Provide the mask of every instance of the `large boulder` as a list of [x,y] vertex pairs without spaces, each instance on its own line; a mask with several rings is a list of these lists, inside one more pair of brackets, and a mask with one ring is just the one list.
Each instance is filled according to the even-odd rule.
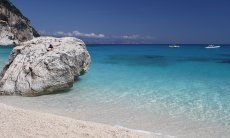
[[32,39],[35,37],[39,37],[39,35],[38,33],[32,26],[29,19],[24,16],[20,11],[20,10],[15,7],[9,0],[0,0],[0,46],[3,45],[14,45],[18,43],[16,42],[24,42]]
[[9,58],[8,62],[3,69],[0,75],[0,94],[5,95],[11,95],[18,94],[24,96],[37,96],[45,94],[55,93],[58,91],[66,89],[72,87],[74,82],[75,78],[85,73],[89,66],[90,62],[90,56],[83,41],[76,38],[68,37],[63,38],[45,37],[39,37],[23,43],[21,45],[14,48]]

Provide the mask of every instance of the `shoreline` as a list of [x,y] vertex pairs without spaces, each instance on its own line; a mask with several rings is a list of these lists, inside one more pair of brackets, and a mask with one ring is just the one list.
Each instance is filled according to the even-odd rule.
[[25,110],[23,109],[10,106],[0,103],[0,131],[1,137],[59,137],[111,137],[134,138],[151,138],[166,137],[159,134],[155,134],[150,132],[138,130],[134,130],[126,128],[91,122],[85,121],[77,120],[70,118],[47,113],[38,112],[29,110]]

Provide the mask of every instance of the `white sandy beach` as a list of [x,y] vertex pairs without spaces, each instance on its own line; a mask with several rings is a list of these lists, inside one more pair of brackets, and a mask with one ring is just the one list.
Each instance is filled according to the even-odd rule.
[[141,137],[148,138],[159,137],[150,133],[133,130],[122,128],[115,127],[107,125],[89,122],[76,120],[69,118],[50,114],[31,111],[17,108],[0,103],[0,138],[27,137],[53,137],[58,138],[69,137],[86,138],[84,137],[107,138],[113,137],[120,138],[143,138]]

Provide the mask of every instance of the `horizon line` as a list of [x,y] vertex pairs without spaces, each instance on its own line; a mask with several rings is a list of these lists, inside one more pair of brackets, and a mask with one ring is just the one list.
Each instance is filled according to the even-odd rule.
[[[85,42],[86,45],[169,45],[174,43],[89,43]],[[230,45],[230,44],[224,43],[220,44],[222,43],[183,43],[179,44],[181,43],[177,43],[175,44],[182,45],[209,45],[211,44],[218,45],[216,44],[221,45]]]

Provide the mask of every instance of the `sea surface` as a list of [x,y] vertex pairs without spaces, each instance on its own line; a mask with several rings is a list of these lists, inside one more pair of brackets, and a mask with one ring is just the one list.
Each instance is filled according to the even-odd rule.
[[[165,136],[188,137],[230,137],[230,45],[223,45],[218,49],[205,49],[205,45],[181,45],[181,48],[176,49],[170,48],[166,45],[88,45],[87,47],[91,55],[92,61],[89,71],[76,82],[73,88],[69,91],[61,93],[36,97],[4,96],[0,96],[0,102],[19,107],[58,114],[78,119],[92,121],[153,132],[159,135]],[[0,48],[0,68],[2,68],[10,53],[13,48],[8,47]]]

